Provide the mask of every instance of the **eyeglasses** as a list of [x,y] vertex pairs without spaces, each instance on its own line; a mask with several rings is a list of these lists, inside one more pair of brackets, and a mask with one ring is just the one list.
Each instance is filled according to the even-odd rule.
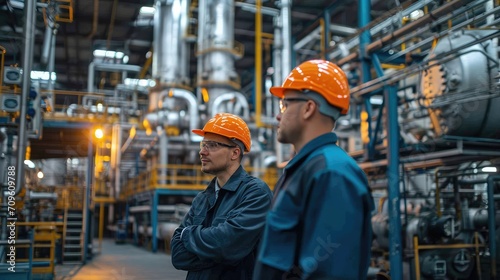
[[284,98],[280,100],[280,112],[283,114],[286,110],[289,104],[287,103],[292,102],[306,102],[310,100],[311,99],[303,98]]
[[201,142],[200,143],[200,150],[204,150],[205,149],[209,152],[213,152],[217,150],[221,147],[233,148],[237,146],[235,145],[230,145],[218,142],[212,141],[203,141]]

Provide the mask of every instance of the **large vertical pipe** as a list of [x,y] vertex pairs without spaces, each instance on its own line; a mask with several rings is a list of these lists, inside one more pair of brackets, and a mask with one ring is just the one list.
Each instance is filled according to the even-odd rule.
[[49,72],[48,89],[51,95],[54,89],[55,80],[53,80],[52,73],[56,72],[55,71],[55,57],[56,39],[57,29],[53,29],[53,34],[51,38],[51,44],[50,53],[47,70]]
[[496,244],[496,233],[495,212],[494,189],[495,185],[495,181],[500,180],[500,175],[490,175],[487,180],[488,208],[488,220],[489,240],[490,258],[491,274],[490,279],[497,279],[496,263],[497,251]]
[[256,124],[258,128],[262,126],[261,118],[262,110],[262,34],[262,10],[261,12],[262,4],[262,0],[256,0],[256,4],[255,21],[255,106]]
[[189,46],[185,38],[187,32],[188,22],[188,18],[189,0],[174,0],[170,1],[156,1],[156,11],[154,17],[154,26],[153,65],[152,69],[153,73],[153,78],[157,79],[162,83],[173,85],[180,84],[186,84],[188,75],[189,50]]
[[282,49],[282,73],[284,73],[284,78],[292,69],[292,51],[293,45],[292,47],[291,22],[291,12],[292,0],[281,0],[279,6],[280,4],[280,17],[282,21],[283,48]]
[[22,89],[22,94],[20,104],[20,116],[19,129],[17,143],[16,181],[15,196],[19,193],[24,184],[24,162],[26,150],[26,144],[27,140],[26,135],[26,103],[31,87],[31,80],[30,76],[32,67],[33,57],[33,50],[35,35],[35,31],[36,15],[35,11],[36,7],[36,0],[29,0],[24,6],[25,21],[24,30],[23,76]]
[[385,98],[387,105],[387,121],[388,143],[389,147],[388,152],[388,171],[387,175],[388,179],[388,189],[389,199],[388,203],[389,211],[389,237],[390,243],[389,247],[390,273],[392,279],[403,279],[402,260],[401,226],[400,211],[399,168],[399,128],[397,120],[398,118],[397,104],[398,106],[397,87],[395,86],[387,86],[385,93]]
[[[278,5],[280,9],[280,15],[279,17],[281,25],[281,41],[282,45],[281,52],[281,67],[280,71],[281,75],[281,81],[276,85],[280,85],[285,77],[291,72],[292,68],[292,50],[293,50],[291,30],[291,8],[292,4],[291,0],[281,0]],[[286,146],[277,141],[276,142],[276,148],[277,162],[280,167],[284,164],[285,160],[285,155],[289,155],[291,151],[291,146],[286,144]]]

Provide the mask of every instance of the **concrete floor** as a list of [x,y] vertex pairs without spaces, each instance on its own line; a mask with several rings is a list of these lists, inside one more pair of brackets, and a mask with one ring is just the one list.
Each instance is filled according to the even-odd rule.
[[102,253],[94,256],[94,258],[84,266],[74,265],[56,265],[56,276],[55,280],[184,280],[186,276],[186,272],[177,270],[172,266],[170,256],[162,252],[154,254],[144,249],[129,244],[115,245],[113,240],[103,240],[102,247]]

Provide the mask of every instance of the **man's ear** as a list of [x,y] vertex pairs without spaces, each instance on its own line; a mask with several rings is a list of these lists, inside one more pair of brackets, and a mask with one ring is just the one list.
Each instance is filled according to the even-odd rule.
[[234,148],[231,156],[231,159],[235,160],[239,158],[241,153],[242,152],[240,148],[236,148],[235,150]]
[[313,101],[307,101],[307,102],[304,107],[305,108],[303,113],[303,117],[304,119],[308,119],[312,117],[317,109],[318,105]]

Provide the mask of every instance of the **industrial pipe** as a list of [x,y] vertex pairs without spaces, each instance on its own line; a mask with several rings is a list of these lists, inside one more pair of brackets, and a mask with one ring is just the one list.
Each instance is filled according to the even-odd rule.
[[4,62],[4,58],[6,51],[6,49],[2,46],[0,44],[0,53],[1,57],[0,62],[0,94],[2,93],[3,81]]
[[255,4],[256,11],[255,14],[255,109],[256,123],[257,127],[262,127],[261,117],[262,111],[262,48],[262,15],[261,11],[262,5],[262,0],[257,0]]
[[[406,34],[410,32],[419,27],[429,23],[438,18],[472,1],[473,0],[456,0],[447,3],[442,6],[438,8],[434,11],[425,15],[418,20],[414,21],[399,29],[366,46],[366,52],[371,53],[380,48],[386,43],[390,41]],[[347,63],[357,58],[360,55],[356,52],[354,52],[336,62],[339,66]]]
[[[179,89],[171,89],[169,90],[165,90],[160,93],[158,100],[163,103],[164,98],[170,96],[179,98],[183,99],[187,102],[188,106],[188,110],[190,118],[189,117],[190,126],[190,130],[199,128],[199,121],[197,101],[193,94],[187,90]],[[191,141],[195,141],[200,138],[195,134],[191,135]]]
[[494,190],[495,185],[494,182],[500,180],[500,175],[490,175],[487,180],[488,206],[488,216],[489,238],[490,262],[491,270],[491,274],[490,279],[496,279],[496,254],[497,256],[496,247],[496,232],[495,213]]
[[243,104],[243,113],[241,116],[243,119],[248,120],[249,118],[249,113],[248,102],[240,92],[228,92],[230,93],[225,93],[220,95],[213,101],[212,106],[210,112],[219,112],[216,110],[224,101],[228,101],[231,100],[235,98],[239,101],[240,104]]
[[27,140],[26,133],[26,116],[27,110],[26,101],[29,95],[31,88],[31,77],[30,77],[33,59],[33,51],[35,35],[36,15],[35,11],[36,9],[36,0],[29,0],[25,6],[25,16],[26,18],[24,28],[24,48],[23,71],[22,92],[20,104],[19,131],[17,141],[17,150],[16,175],[16,181],[15,196],[19,193],[23,186],[24,182],[24,161],[26,153],[26,144]]

